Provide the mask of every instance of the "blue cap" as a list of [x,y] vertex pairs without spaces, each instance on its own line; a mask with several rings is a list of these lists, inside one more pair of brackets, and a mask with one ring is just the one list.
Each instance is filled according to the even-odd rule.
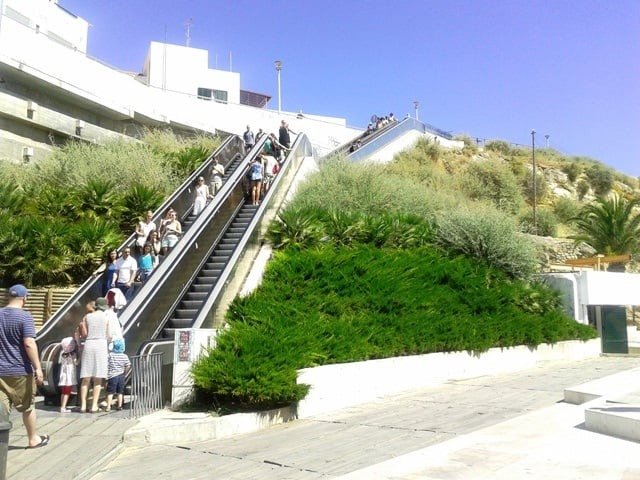
[[13,286],[12,286],[9,291],[9,295],[13,297],[27,297],[28,293],[28,291],[24,285],[18,284]]
[[112,352],[117,353],[123,353],[125,350],[125,344],[123,339],[119,338],[113,340]]

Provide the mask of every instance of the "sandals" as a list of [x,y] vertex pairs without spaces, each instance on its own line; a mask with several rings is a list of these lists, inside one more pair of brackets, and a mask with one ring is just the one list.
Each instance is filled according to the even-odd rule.
[[37,444],[33,446],[27,446],[26,449],[33,449],[42,447],[46,446],[49,442],[50,438],[49,435],[41,435],[39,436],[40,440],[41,441]]

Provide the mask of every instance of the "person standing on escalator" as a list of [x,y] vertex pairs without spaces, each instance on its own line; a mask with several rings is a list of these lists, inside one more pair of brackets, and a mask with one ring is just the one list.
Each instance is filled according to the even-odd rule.
[[250,165],[248,173],[250,184],[250,189],[252,205],[258,205],[260,200],[262,181],[263,183],[264,168],[263,159],[261,154],[256,156]]
[[163,256],[165,257],[177,243],[182,232],[182,228],[181,224],[177,218],[177,213],[172,209],[170,209],[164,221],[163,219],[161,230],[161,243]]
[[243,135],[243,137],[245,148],[245,154],[247,154],[253,147],[255,143],[255,140],[253,132],[251,130],[249,125],[247,125],[246,130]]
[[209,188],[205,181],[204,177],[200,176],[198,180],[197,186],[195,188],[195,195],[192,213],[195,215],[199,215],[205,208],[207,203],[212,197],[209,191]]
[[210,171],[210,192],[212,195],[216,195],[218,191],[222,188],[223,182],[222,178],[225,174],[225,169],[223,165],[219,163],[217,159],[214,159]]
[[134,283],[138,268],[137,262],[131,255],[130,247],[125,247],[120,258],[116,263],[116,272],[115,287],[121,290],[127,301],[128,304],[133,297],[134,289]]
[[291,143],[290,134],[298,135],[290,129],[288,124],[282,119],[281,124],[279,131],[279,137],[278,141],[286,150],[290,150]]

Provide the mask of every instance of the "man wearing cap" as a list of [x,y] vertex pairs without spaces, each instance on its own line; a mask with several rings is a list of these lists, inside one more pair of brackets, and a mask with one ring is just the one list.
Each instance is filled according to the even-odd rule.
[[0,401],[9,412],[12,405],[22,414],[22,418],[28,437],[28,448],[35,448],[47,445],[49,441],[49,435],[37,435],[35,406],[36,382],[40,384],[44,381],[37,346],[35,339],[36,334],[34,321],[32,315],[23,309],[29,292],[23,285],[13,285],[9,290],[9,299],[6,307],[0,310]]

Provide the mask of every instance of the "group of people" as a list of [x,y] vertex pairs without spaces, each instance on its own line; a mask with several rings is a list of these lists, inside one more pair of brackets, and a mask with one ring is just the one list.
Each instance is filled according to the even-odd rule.
[[[276,159],[281,162],[286,154],[291,149],[291,135],[297,135],[297,133],[292,131],[288,123],[282,119],[278,132],[278,136],[272,133],[270,133],[265,141],[263,149],[263,154],[272,156]],[[249,124],[244,132],[243,137],[245,150],[245,154],[249,152],[260,138],[265,134],[260,127],[258,133],[254,135]]]
[[177,243],[182,233],[182,227],[175,211],[171,207],[157,226],[153,219],[153,212],[149,211],[145,214],[145,218],[139,222],[135,230],[136,238],[134,245],[125,247],[119,257],[116,249],[109,251],[105,263],[94,272],[93,276],[104,275],[104,280],[102,286],[102,296],[106,297],[111,294],[117,296],[117,304],[115,308],[119,309],[132,299],[137,284],[145,283],[159,264],[161,260]]
[[383,116],[375,116],[377,115],[372,116],[372,121],[369,123],[367,128],[363,135],[364,136],[371,134],[377,130],[397,121],[393,113],[389,113],[389,115]]
[[251,162],[245,180],[245,196],[252,205],[259,205],[260,201],[268,191],[275,177],[280,170],[280,162],[272,155],[267,154],[263,148],[263,152],[257,155]]
[[[244,186],[245,196],[252,205],[258,205],[260,201],[268,191],[275,176],[280,171],[280,166],[291,146],[291,135],[297,135],[297,133],[293,132],[286,121],[282,120],[279,128],[278,137],[270,132],[264,142],[262,150],[251,162],[244,181]],[[249,125],[248,126],[243,136],[246,153],[254,146],[256,142],[264,133],[261,128],[254,141],[254,136]]]
[[[126,374],[131,367],[131,362],[125,353],[125,343],[121,324],[113,305],[104,297],[100,297],[86,305],[86,314],[74,330],[73,335],[63,338],[60,343],[59,365],[60,369],[58,384],[61,393],[60,404],[60,413],[67,413],[71,411],[68,407],[68,402],[73,389],[78,385],[78,377],[80,378],[79,399],[80,413],[97,413],[100,409],[100,394],[106,382],[106,399],[103,404],[105,411],[110,411],[113,405],[113,397],[116,396],[116,409],[121,410],[123,406]],[[92,385],[91,407],[87,410],[89,391]],[[78,365],[80,369],[78,376]]]

